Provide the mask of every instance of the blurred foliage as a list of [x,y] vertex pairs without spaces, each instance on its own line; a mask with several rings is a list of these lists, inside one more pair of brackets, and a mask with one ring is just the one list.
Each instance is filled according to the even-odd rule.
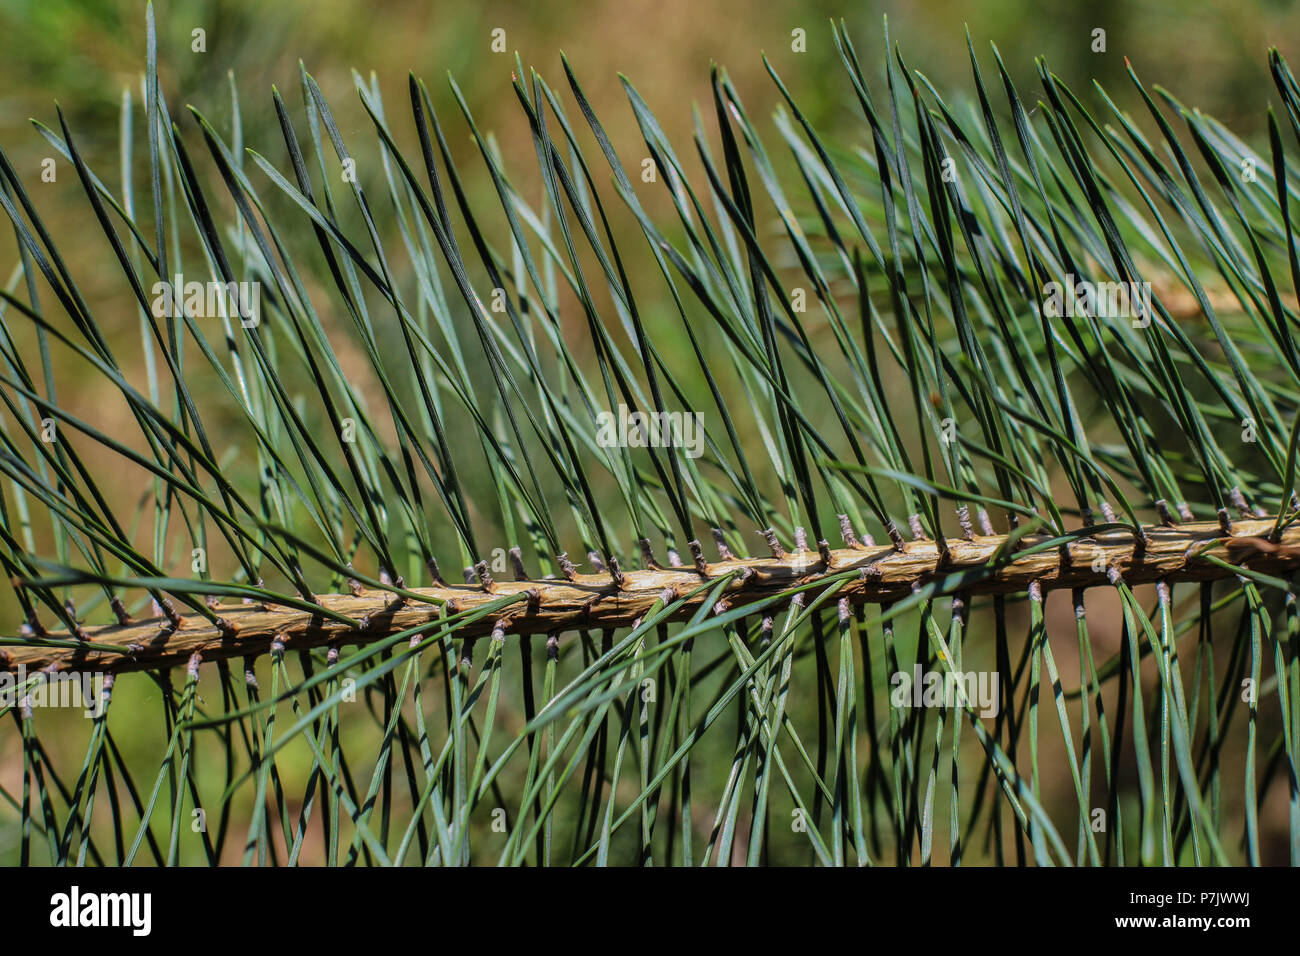
[[[1244,133],[1261,129],[1266,46],[1278,45],[1285,57],[1296,56],[1300,13],[1289,0],[1151,0],[1139,4],[1110,0],[1083,4],[1070,0],[917,0],[845,4],[820,0],[774,0],[761,4],[732,0],[630,0],[603,4],[487,2],[459,4],[388,0],[381,5],[350,0],[171,0],[159,6],[160,49],[174,51],[161,64],[162,81],[175,98],[207,105],[220,98],[227,70],[234,70],[252,105],[273,83],[290,84],[299,58],[322,80],[322,89],[348,88],[347,70],[379,70],[386,94],[410,68],[434,81],[445,70],[455,73],[476,113],[513,112],[505,91],[510,61],[488,51],[490,30],[506,29],[508,48],[539,69],[554,72],[563,49],[583,76],[596,107],[619,97],[615,71],[627,74],[657,107],[706,99],[708,62],[721,62],[757,106],[777,99],[764,78],[758,52],[763,49],[787,71],[796,64],[811,78],[836,64],[827,18],[845,16],[867,50],[885,14],[899,46],[942,89],[967,86],[964,27],[979,45],[996,41],[1018,84],[1030,82],[1039,55],[1073,85],[1092,77],[1112,88],[1120,81],[1126,56],[1149,83],[1175,85],[1185,102],[1204,109]],[[0,129],[7,144],[29,115],[46,115],[55,97],[71,108],[73,118],[112,129],[120,87],[139,78],[143,3],[120,0],[6,0],[0,7],[0,51],[7,79],[0,95]],[[822,84],[802,97],[810,119],[846,126],[858,125],[842,84]],[[790,31],[798,26],[808,32],[807,54],[796,63],[789,57]],[[685,110],[662,110],[669,134],[689,124]],[[207,31],[207,53],[189,53],[191,29]],[[1107,30],[1107,53],[1092,53],[1092,30]],[[270,109],[264,95],[255,109]]]

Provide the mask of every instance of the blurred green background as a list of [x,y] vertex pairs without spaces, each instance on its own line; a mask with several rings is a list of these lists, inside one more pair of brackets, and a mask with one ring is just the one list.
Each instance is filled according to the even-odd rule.
[[[564,50],[615,130],[621,99],[615,73],[621,71],[640,87],[671,133],[687,128],[689,101],[706,99],[710,60],[724,64],[755,107],[776,99],[757,55],[764,49],[781,68],[794,69],[789,32],[798,26],[808,32],[808,50],[798,69],[811,79],[839,69],[826,19],[846,17],[861,52],[876,51],[884,14],[910,65],[927,73],[940,89],[967,88],[968,78],[964,32],[967,25],[981,55],[996,41],[1019,85],[1032,86],[1035,56],[1041,56],[1071,84],[1095,77],[1113,90],[1121,81],[1126,56],[1146,82],[1171,85],[1189,104],[1204,108],[1243,132],[1260,129],[1266,100],[1265,49],[1275,44],[1291,58],[1300,42],[1300,12],[1288,0],[1151,0],[1147,2],[1039,0],[865,2],[698,0],[624,0],[620,2],[471,3],[337,0],[164,0],[158,6],[163,81],[172,98],[209,107],[222,100],[225,71],[236,70],[252,121],[269,106],[269,85],[292,86],[300,57],[328,93],[348,87],[348,69],[379,72],[385,92],[400,91],[408,68],[437,84],[447,69],[455,74],[472,106],[487,122],[516,112],[512,98],[500,96],[509,81],[510,58],[489,52],[490,30],[506,29],[508,49],[551,76],[558,72],[558,51]],[[132,0],[6,0],[0,7],[0,45],[5,81],[0,88],[0,137],[9,150],[29,116],[49,117],[52,101],[59,98],[79,122],[113,129],[120,88],[139,76],[143,52],[143,4]],[[845,83],[813,81],[801,93],[806,112],[833,128],[858,124]],[[189,53],[192,29],[207,30],[207,53]],[[1091,30],[1107,30],[1107,53],[1091,53]]]
[[[376,72],[395,124],[410,146],[406,98],[407,70],[425,78],[479,196],[490,188],[444,82],[447,70],[454,74],[481,129],[495,133],[518,181],[527,188],[537,173],[528,128],[510,85],[514,51],[559,89],[565,88],[558,54],[564,50],[619,152],[638,158],[645,151],[617,75],[622,72],[638,88],[681,153],[689,157],[693,102],[709,114],[709,64],[723,64],[756,121],[766,119],[779,98],[760,58],[765,51],[822,137],[851,146],[866,143],[865,127],[831,39],[828,17],[845,17],[866,70],[879,75],[884,15],[909,67],[923,71],[952,100],[972,92],[966,46],[968,28],[987,78],[992,63],[987,44],[995,41],[1024,98],[1038,90],[1034,58],[1041,56],[1077,92],[1095,78],[1122,102],[1131,102],[1124,71],[1126,57],[1147,86],[1168,85],[1184,103],[1214,114],[1252,142],[1261,141],[1270,89],[1265,53],[1271,44],[1300,67],[1300,10],[1283,0],[1081,3],[1070,0],[993,0],[981,3],[911,0],[904,2],[629,0],[553,3],[442,3],[342,0],[164,0],[157,5],[161,81],[174,117],[190,102],[226,130],[231,115],[228,72],[236,75],[247,142],[283,166],[283,150],[271,107],[270,88],[277,85],[296,114],[300,109],[297,62],[301,59],[332,103],[345,136],[373,142],[373,130],[353,93],[351,71]],[[131,88],[137,111],[144,56],[144,3],[121,0],[1,0],[0,5],[0,145],[31,182],[50,149],[29,124],[29,116],[56,127],[54,102],[60,102],[84,152],[106,170],[115,170],[121,91]],[[68,173],[66,187],[38,194],[41,210],[89,294],[104,293],[100,318],[134,336],[135,314],[101,236],[79,226],[87,215],[84,195]],[[158,753],[159,691],[141,680],[132,693],[149,732],[132,741],[144,761]],[[22,751],[8,721],[0,738],[0,778],[10,787],[20,772]],[[69,384],[61,399],[73,409],[96,406],[112,386],[91,381]],[[74,715],[57,715],[68,726],[68,760],[82,753],[86,724]],[[1072,797],[1066,773],[1047,786],[1047,804],[1069,809]],[[0,228],[0,262],[6,280],[16,260],[12,231]],[[0,819],[0,862],[13,860],[15,835]],[[8,594],[0,603],[0,628],[11,634],[17,617]],[[507,55],[491,52],[491,30],[506,30]],[[1264,827],[1285,828],[1284,805],[1264,815]],[[791,30],[806,30],[806,53],[791,52]],[[1106,53],[1093,53],[1093,30],[1106,30]],[[205,30],[206,52],[191,52],[194,29]],[[645,282],[651,312],[663,287]],[[124,502],[134,502],[141,488],[121,488]],[[1059,621],[1069,630],[1069,609],[1062,607]]]

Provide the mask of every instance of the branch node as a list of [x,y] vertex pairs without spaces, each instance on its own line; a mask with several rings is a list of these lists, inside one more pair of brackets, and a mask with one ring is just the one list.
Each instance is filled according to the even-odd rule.
[[608,564],[608,571],[611,577],[611,580],[615,588],[620,591],[625,589],[627,580],[625,575],[622,571],[620,565],[616,556],[611,555]]
[[512,567],[512,571],[515,581],[522,582],[528,580],[528,574],[523,562],[521,550],[519,546],[512,546],[509,551],[509,556]]
[[125,627],[130,625],[133,619],[127,610],[120,596],[114,594],[110,599],[110,606],[117,620],[119,626]]
[[1159,499],[1155,501],[1154,505],[1162,524],[1167,527],[1172,527],[1178,523],[1171,512],[1168,504],[1165,499]]
[[886,531],[894,550],[902,552],[905,548],[905,542],[896,524],[893,519],[889,519],[886,525]]
[[773,558],[777,560],[784,560],[787,556],[785,551],[778,539],[774,528],[769,528],[759,532],[767,544]]
[[709,575],[709,566],[704,554],[701,543],[697,540],[693,540],[688,543],[688,547],[692,556],[694,569],[702,577],[707,578]]
[[184,619],[177,611],[170,599],[164,597],[160,604],[161,611],[175,629],[180,629],[184,623]]
[[496,584],[490,572],[487,562],[482,560],[473,566],[479,584],[483,591],[490,593],[496,593]]
[[712,528],[711,532],[721,561],[727,561],[734,560],[735,556],[727,544],[723,531],[719,528]]
[[446,586],[446,581],[442,578],[437,560],[432,555],[426,556],[426,567],[430,576],[431,581],[434,586],[442,587]]
[[974,530],[971,521],[969,508],[966,504],[962,504],[957,507],[956,511],[963,538],[968,541],[973,539],[974,535]]
[[837,516],[842,539],[846,547],[854,550],[858,550],[862,547],[853,529],[849,518],[847,514],[841,514]]
[[1242,492],[1239,487],[1233,487],[1229,492],[1229,497],[1232,503],[1237,509],[1242,518],[1248,518],[1253,517],[1251,510]]

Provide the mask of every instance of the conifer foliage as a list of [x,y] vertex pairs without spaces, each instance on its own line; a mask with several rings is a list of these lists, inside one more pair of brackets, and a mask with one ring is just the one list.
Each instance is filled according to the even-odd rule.
[[[969,90],[941,93],[881,35],[859,50],[842,22],[829,27],[844,67],[839,77],[771,76],[782,101],[773,117],[754,117],[720,68],[691,142],[668,142],[646,99],[623,83],[643,143],[616,149],[567,59],[555,84],[517,62],[512,89],[533,150],[505,150],[477,123],[454,80],[437,91],[412,75],[406,103],[384,102],[376,79],[355,76],[355,101],[330,103],[305,68],[295,93],[272,91],[277,126],[243,129],[234,83],[226,124],[165,95],[151,8],[143,88],[124,97],[119,158],[94,154],[61,113],[34,128],[81,196],[98,261],[70,260],[27,171],[0,149],[0,198],[19,256],[0,294],[0,558],[13,589],[0,630],[0,713],[14,768],[0,773],[0,828],[15,832],[13,863],[287,864],[1199,864],[1300,862],[1298,502],[1300,86],[1276,53],[1267,143],[1252,145],[1163,89],[1074,90],[1040,62],[1034,98],[1016,88],[996,49],[972,51]],[[837,83],[861,119],[859,137],[829,143],[799,109],[800,84]],[[93,381],[95,406],[64,398]],[[470,135],[474,161],[448,146]]]

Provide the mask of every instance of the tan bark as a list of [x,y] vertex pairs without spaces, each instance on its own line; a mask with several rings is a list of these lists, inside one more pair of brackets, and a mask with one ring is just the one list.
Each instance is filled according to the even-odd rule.
[[[886,545],[829,550],[830,566],[818,552],[718,561],[695,567],[625,571],[620,588],[609,574],[576,575],[572,580],[552,579],[493,583],[490,590],[472,586],[415,589],[433,603],[394,603],[391,593],[368,589],[357,595],[319,595],[321,605],[361,622],[359,629],[300,610],[251,604],[222,605],[213,612],[232,626],[223,631],[201,616],[191,615],[174,628],[164,619],[84,628],[87,641],[75,649],[28,644],[0,649],[0,669],[106,671],[110,673],[184,665],[197,653],[203,661],[265,654],[278,640],[288,651],[330,644],[364,644],[428,622],[443,614],[437,601],[449,602],[451,610],[470,611],[507,595],[524,595],[505,610],[461,628],[460,636],[482,636],[500,624],[506,633],[558,633],[583,628],[621,628],[633,625],[662,596],[681,597],[730,572],[737,572],[721,596],[731,608],[778,594],[802,583],[816,586],[831,575],[857,571],[839,593],[854,604],[887,602],[954,571],[982,568],[1007,544],[1005,536],[977,536],[970,540],[949,539],[946,561],[933,540],[911,541],[898,550]],[[1230,538],[1217,523],[1147,526],[1145,545],[1129,531],[1099,533],[1061,548],[1006,558],[979,580],[959,587],[966,595],[1025,591],[1034,581],[1044,590],[1106,585],[1116,573],[1128,584],[1209,580],[1230,577],[1234,572],[1205,559],[1204,554],[1271,575],[1300,571],[1300,524],[1286,528],[1276,543],[1267,540],[1275,522],[1271,518],[1235,521]],[[706,597],[705,591],[686,602],[676,617],[689,617]],[[1028,535],[1017,544],[1021,551],[1047,539]],[[128,654],[95,645],[112,644],[133,648]]]

